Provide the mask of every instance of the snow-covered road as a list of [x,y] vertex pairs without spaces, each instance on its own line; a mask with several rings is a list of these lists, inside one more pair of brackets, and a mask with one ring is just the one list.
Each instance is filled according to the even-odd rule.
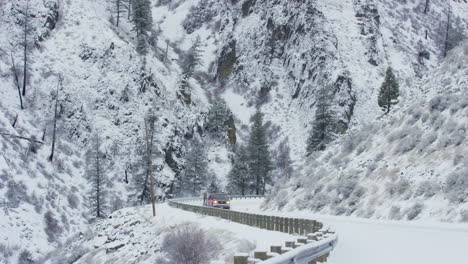
[[[338,246],[332,253],[328,263],[333,264],[437,264],[445,263],[450,264],[468,264],[468,224],[431,223],[418,221],[414,222],[372,220],[338,216],[325,216],[302,212],[284,212],[268,211],[264,214],[316,219],[336,229],[339,236]],[[233,200],[232,205],[233,210],[259,213],[262,200],[256,199],[254,200]]]

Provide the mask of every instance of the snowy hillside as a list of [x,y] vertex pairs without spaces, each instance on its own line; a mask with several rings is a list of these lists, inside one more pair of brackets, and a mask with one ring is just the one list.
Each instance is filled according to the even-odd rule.
[[[264,208],[351,215],[371,218],[412,219],[426,218],[447,221],[468,221],[467,180],[467,87],[468,43],[453,50],[444,58],[447,43],[459,43],[454,40],[446,41],[447,19],[453,24],[451,37],[466,29],[468,6],[465,0],[326,0],[291,1],[287,0],[131,0],[0,0],[0,208],[0,263],[36,263],[57,247],[62,252],[56,262],[75,257],[62,255],[71,238],[86,252],[93,248],[87,259],[100,262],[109,241],[93,240],[96,234],[111,237],[113,226],[136,220],[138,208],[118,209],[150,203],[150,174],[154,175],[155,199],[159,202],[174,196],[200,195],[203,191],[232,191],[234,165],[245,153],[240,169],[248,179],[247,193],[259,192],[260,180],[252,170],[253,148],[247,148],[253,136],[253,117],[257,110],[264,114],[260,127],[264,144],[259,153],[272,157],[263,189],[270,193]],[[316,120],[318,91],[323,88],[332,94],[331,107],[336,115],[336,140],[324,151],[306,156],[306,140]],[[377,103],[378,93],[388,67],[392,67],[400,87],[399,103],[385,116]],[[173,223],[165,223],[152,230],[150,220],[138,223],[141,236],[159,252],[161,239],[151,240],[151,235],[168,233]],[[219,257],[218,263],[231,256],[245,234],[223,234],[223,240],[234,240]],[[100,210],[94,207],[97,192],[104,196]],[[115,219],[96,220],[98,210]],[[163,256],[156,253],[143,260],[149,262]],[[125,242],[139,244],[139,236]],[[108,261],[121,257],[124,253],[117,252]],[[141,247],[135,247],[131,252],[137,254]]]
[[468,127],[468,76],[468,41],[453,50],[440,67],[424,80],[420,89],[422,97],[397,109],[391,115],[383,117],[376,122],[351,132],[337,141],[324,152],[313,153],[292,180],[276,186],[265,206],[287,210],[310,210],[327,214],[346,215],[353,215],[361,217],[399,220],[404,219],[410,220],[423,218],[447,221],[468,221],[467,165],[468,147],[467,135]]

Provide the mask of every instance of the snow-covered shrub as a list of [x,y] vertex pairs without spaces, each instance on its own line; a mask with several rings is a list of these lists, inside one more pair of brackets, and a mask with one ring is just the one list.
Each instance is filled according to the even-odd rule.
[[468,201],[468,167],[464,167],[453,172],[447,177],[445,189],[446,194],[450,201],[454,203],[462,203]]
[[450,106],[451,100],[448,100],[448,97],[439,95],[437,96],[436,96],[430,100],[428,106],[431,112],[435,111],[439,111],[442,112]]
[[425,198],[429,198],[435,195],[440,192],[441,188],[440,185],[434,182],[430,181],[423,181],[418,187],[415,192],[414,195],[417,197],[424,195]]
[[78,207],[80,202],[79,199],[75,194],[70,192],[67,196],[67,198],[70,208],[75,209]]
[[47,211],[45,215],[44,214],[45,228],[45,233],[47,234],[49,242],[53,242],[57,240],[63,230],[61,226],[59,225],[58,221],[55,217],[55,216],[52,211]]
[[162,245],[162,249],[166,253],[169,263],[176,264],[185,264],[189,263],[194,264],[206,264],[211,262],[211,260],[215,259],[221,249],[221,245],[216,237],[205,231],[196,225],[190,223],[186,223],[177,226],[168,234],[164,238]]
[[334,214],[337,215],[342,215],[346,213],[347,211],[347,209],[343,207],[339,207],[341,206],[337,207],[336,207],[334,211]]
[[420,203],[417,203],[415,204],[407,210],[406,215],[408,220],[413,220],[421,213],[423,208],[424,208],[424,205]]
[[354,179],[344,179],[346,180],[337,181],[339,182],[335,184],[335,188],[340,199],[346,199],[350,197],[351,193],[355,190],[357,183],[358,182]]
[[394,195],[400,196],[406,192],[407,192],[410,187],[410,184],[408,180],[404,179],[397,180],[399,181],[388,183],[387,186],[387,192],[392,196],[396,196]]
[[22,201],[26,201],[29,199],[27,193],[27,187],[21,182],[15,183],[17,182],[12,181],[8,181],[7,185],[7,189],[8,189],[5,195],[5,197],[8,203],[8,207],[11,208],[18,208],[18,207]]
[[276,197],[275,201],[278,208],[279,209],[281,209],[288,203],[289,199],[289,194],[287,190],[284,189],[280,191]]
[[32,257],[31,253],[27,250],[25,248],[20,254],[18,258],[18,264],[34,264],[35,262],[33,258]]
[[425,135],[420,141],[417,147],[417,149],[420,153],[421,152],[426,149],[427,149],[428,146],[437,140],[437,133],[433,132],[430,132],[426,134]]
[[389,142],[392,142],[396,140],[402,139],[411,134],[411,128],[405,126],[404,128],[400,129],[398,129],[389,134],[388,138],[387,138]]
[[183,22],[183,26],[186,32],[189,34],[193,33],[196,30],[202,27],[203,24],[212,20],[216,15],[216,10],[217,9],[213,8],[214,2],[210,0],[201,0],[197,6],[191,8],[189,13],[186,18]]
[[392,206],[389,213],[388,218],[392,220],[401,220],[402,216],[401,215],[401,211],[400,207],[396,206]]
[[7,260],[13,255],[13,251],[11,247],[11,246],[3,244],[0,243],[0,263],[8,263]]
[[378,153],[375,157],[374,160],[374,161],[378,162],[382,160],[385,156],[385,153],[383,152]]
[[331,202],[331,198],[328,194],[322,193],[320,193],[316,195],[313,200],[310,201],[310,209],[314,211],[319,211],[322,209]]
[[468,222],[468,210],[464,210],[460,213],[461,219],[460,218],[461,222]]
[[405,153],[410,151],[416,147],[419,144],[422,133],[419,129],[414,129],[409,136],[406,137],[399,141],[395,151],[397,153]]
[[378,165],[377,162],[371,161],[372,162],[368,162],[367,165],[368,172],[372,172],[376,170],[374,169],[376,169]]

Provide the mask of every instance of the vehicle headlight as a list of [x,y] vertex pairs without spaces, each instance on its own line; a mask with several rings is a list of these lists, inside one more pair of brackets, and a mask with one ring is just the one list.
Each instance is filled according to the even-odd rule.
[[215,204],[217,204],[219,202],[215,200],[215,201],[212,202]]
[[230,203],[229,199],[228,201],[226,201],[227,204],[231,204]]

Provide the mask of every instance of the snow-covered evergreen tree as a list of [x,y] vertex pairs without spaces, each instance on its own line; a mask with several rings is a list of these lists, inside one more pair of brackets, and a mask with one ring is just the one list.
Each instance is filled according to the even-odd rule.
[[386,114],[390,112],[392,106],[398,103],[399,91],[399,86],[397,82],[394,74],[391,68],[392,67],[388,67],[385,79],[380,89],[378,99],[378,104]]
[[231,194],[239,194],[243,195],[251,193],[251,189],[253,182],[249,169],[249,158],[245,146],[240,146],[237,151],[235,159],[231,170],[228,175],[228,188]]
[[291,176],[293,172],[293,162],[290,156],[290,148],[288,144],[288,138],[287,138],[281,142],[278,147],[278,152],[276,156],[277,177],[279,178],[283,178],[290,179]]
[[116,17],[116,26],[119,27],[120,21],[122,18],[124,13],[127,12],[128,12],[128,1],[126,0],[112,0],[112,6],[113,4],[112,11]]
[[212,105],[208,113],[207,122],[207,130],[210,134],[216,138],[225,139],[228,135],[227,136],[228,126],[228,122],[231,117],[232,119],[232,113],[226,104],[224,100],[219,99]]
[[201,40],[198,35],[192,44],[192,45],[183,59],[181,66],[182,68],[182,73],[180,81],[180,92],[184,98],[187,103],[190,103],[191,99],[190,98],[190,93],[188,90],[188,80],[192,77],[196,67],[200,65],[202,61],[201,58]]
[[333,110],[331,106],[331,96],[329,95],[329,91],[324,85],[318,92],[316,102],[316,107],[315,118],[313,122],[312,129],[309,136],[307,140],[307,153],[310,153],[314,151],[320,151],[325,149],[327,144],[331,142],[335,137],[335,131],[336,127],[335,120],[335,116]]
[[263,123],[263,114],[258,107],[256,112],[252,118],[253,123],[251,129],[248,145],[247,147],[249,156],[249,165],[250,173],[254,179],[255,194],[259,195],[265,193],[266,184],[270,182],[270,172],[273,168],[273,164],[271,160],[268,145],[266,133],[266,129]]
[[153,23],[151,7],[151,1],[147,0],[133,0],[132,4],[133,10],[133,17],[134,29],[137,35],[137,50],[139,54],[144,55],[148,54],[148,48],[152,30]]
[[196,140],[195,139],[192,146],[188,152],[186,156],[185,170],[182,179],[182,192],[187,194],[194,195],[198,195],[201,190],[207,185],[208,171],[207,155],[202,143]]
[[95,134],[91,139],[89,149],[86,155],[87,165],[86,176],[89,181],[91,186],[90,195],[90,205],[92,213],[95,217],[99,218],[105,216],[105,211],[107,208],[107,191],[106,189],[108,180],[105,171],[105,165],[104,167],[105,160],[103,157],[104,155],[101,151],[101,140],[99,135]]

